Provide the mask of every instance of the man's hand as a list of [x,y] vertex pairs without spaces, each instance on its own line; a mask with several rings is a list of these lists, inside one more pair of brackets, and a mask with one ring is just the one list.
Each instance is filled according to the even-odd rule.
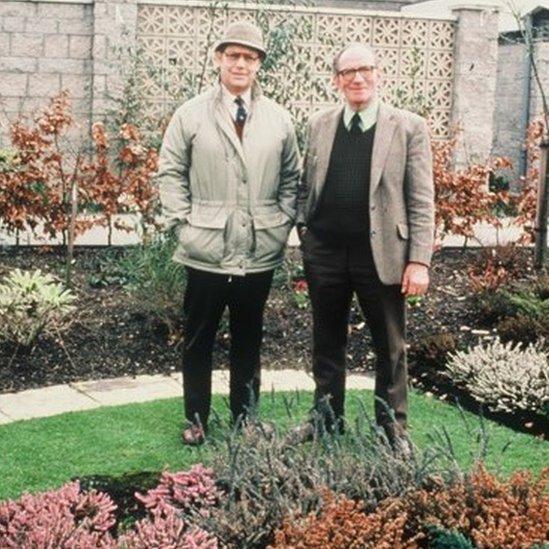
[[427,266],[419,263],[409,263],[406,267],[403,274],[402,280],[401,293],[407,297],[412,296],[419,296],[426,293],[429,283],[429,274]]

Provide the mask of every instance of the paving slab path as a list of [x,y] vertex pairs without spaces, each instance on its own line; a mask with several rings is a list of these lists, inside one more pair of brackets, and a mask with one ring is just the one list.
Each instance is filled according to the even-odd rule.
[[[180,372],[169,375],[146,375],[78,382],[12,393],[0,394],[0,425],[16,421],[51,416],[67,412],[86,410],[100,407],[142,402],[182,396],[182,382]],[[314,389],[314,382],[311,374],[300,370],[287,369],[283,370],[262,370],[261,392],[303,390],[310,391]],[[370,374],[352,374],[347,376],[347,389],[374,389],[374,377]],[[212,382],[212,392],[219,394],[228,394],[229,380],[229,372],[225,370],[214,370]]]

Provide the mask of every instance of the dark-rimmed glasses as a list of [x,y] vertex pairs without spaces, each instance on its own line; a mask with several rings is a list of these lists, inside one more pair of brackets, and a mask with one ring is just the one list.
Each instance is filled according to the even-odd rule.
[[352,82],[355,78],[358,72],[364,80],[365,79],[372,74],[376,67],[374,66],[360,66],[362,67],[354,68],[344,69],[336,73],[346,82]]

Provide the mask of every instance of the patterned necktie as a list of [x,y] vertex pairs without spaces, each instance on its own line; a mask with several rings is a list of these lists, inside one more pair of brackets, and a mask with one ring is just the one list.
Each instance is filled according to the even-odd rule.
[[246,122],[247,114],[246,110],[244,106],[244,102],[241,96],[237,96],[234,101],[237,105],[238,106],[236,114],[236,122],[239,126],[243,126]]
[[356,135],[358,135],[362,133],[361,124],[361,119],[359,114],[355,113],[352,118],[351,120],[351,124],[350,133]]

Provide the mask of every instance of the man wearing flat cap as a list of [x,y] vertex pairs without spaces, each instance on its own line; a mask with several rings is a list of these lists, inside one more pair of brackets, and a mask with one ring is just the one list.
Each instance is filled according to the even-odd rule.
[[234,421],[246,421],[246,414],[259,396],[260,374],[260,353],[263,313],[275,269],[282,261],[287,238],[295,220],[299,163],[297,144],[290,116],[287,111],[263,95],[256,81],[256,75],[266,54],[261,31],[251,23],[239,22],[228,25],[222,38],[214,45],[214,62],[219,71],[219,81],[210,89],[180,106],[174,114],[166,131],[161,149],[158,179],[163,212],[167,229],[174,229],[179,242],[173,259],[185,265],[188,275],[184,303],[186,327],[182,366],[185,414],[188,423],[182,434],[184,444],[201,444],[207,430],[211,396],[212,350],[222,312],[228,307],[230,324],[230,407]]

